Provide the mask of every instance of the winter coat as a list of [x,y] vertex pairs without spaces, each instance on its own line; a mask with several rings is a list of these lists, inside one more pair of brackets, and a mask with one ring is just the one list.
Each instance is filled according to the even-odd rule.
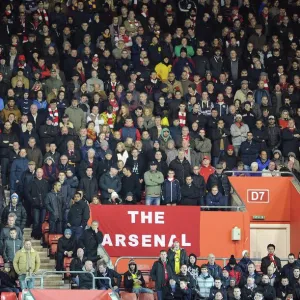
[[254,286],[251,288],[249,288],[246,284],[242,289],[242,293],[241,295],[243,300],[254,300],[254,296],[256,292],[257,286],[255,283]]
[[95,231],[91,228],[89,228],[84,231],[80,238],[78,242],[79,247],[83,248],[86,256],[88,260],[95,261],[99,258],[97,254],[98,245],[102,243],[103,239],[103,235],[101,231],[98,231],[96,234]]
[[212,276],[208,274],[206,276],[201,273],[197,278],[197,287],[200,291],[200,297],[207,298],[209,297],[210,293],[211,286],[212,288],[214,284],[214,280]]
[[149,171],[146,171],[144,175],[145,186],[146,192],[146,196],[152,196],[156,197],[160,196],[161,192],[161,185],[164,181],[164,178],[162,173],[158,171],[153,172]]
[[129,269],[128,271],[124,273],[124,286],[127,292],[131,293],[133,288],[134,282],[133,277],[132,279],[132,274],[136,274],[135,275],[137,276],[137,279],[141,281],[141,286],[144,287],[145,287],[145,281],[143,275],[141,271],[137,270],[137,265],[134,273],[132,273]]
[[4,131],[0,134],[0,157],[3,158],[9,157],[8,156],[9,150],[13,148],[12,147],[11,145],[19,140],[16,134],[14,133],[10,130],[10,132],[5,131],[7,130],[2,130]]
[[258,155],[259,151],[259,147],[257,143],[253,141],[251,143],[247,140],[241,143],[240,150],[241,159],[244,164],[248,166],[250,166],[252,162],[256,162],[256,159]]
[[[93,274],[95,278],[96,277],[96,273],[95,272],[93,268],[92,272],[86,273],[79,273],[79,289],[92,289],[93,276]],[[82,271],[86,271],[84,266],[82,269]]]
[[36,168],[40,168],[42,166],[43,162],[43,156],[40,149],[35,147],[33,148],[27,148],[27,159],[30,161],[34,161],[36,164]]
[[[225,128],[221,129],[222,128],[212,129],[211,141],[212,139],[212,156],[215,157],[219,157],[220,153],[220,144],[222,139],[223,141],[224,149],[222,150],[226,150],[229,144],[228,136],[230,135],[230,131],[229,130]],[[223,134],[226,134],[225,138],[224,136],[223,138]]]
[[227,292],[226,290],[222,285],[220,289],[219,289],[214,286],[212,288],[211,286],[210,293],[210,294],[208,299],[210,300],[214,300],[215,298],[215,296],[217,292],[221,292],[223,296],[223,299],[226,300],[227,300]]
[[117,175],[113,177],[112,178],[109,172],[107,172],[101,176],[99,181],[99,185],[101,192],[102,197],[106,199],[110,198],[110,193],[108,193],[108,189],[112,189],[117,193],[119,193],[121,190],[121,181],[119,176]]
[[86,123],[86,119],[83,111],[81,108],[70,106],[65,110],[65,114],[67,114],[68,115],[70,120],[73,124],[76,131],[79,132],[80,127],[81,128],[85,128]]
[[185,157],[182,162],[180,161],[178,157],[172,161],[169,166],[170,169],[174,170],[176,179],[179,181],[180,185],[183,185],[187,176],[190,175],[191,171],[191,166],[189,162]]
[[[1,256],[4,248],[4,242],[10,238],[10,230],[12,227],[9,227],[7,224],[6,226],[2,228],[0,235],[0,252]],[[23,236],[22,232],[20,228],[16,226],[12,226],[14,227],[12,228],[16,228],[17,234],[17,239],[23,241]]]
[[239,266],[237,265],[236,265],[232,268],[229,264],[229,262],[225,267],[228,272],[230,277],[234,277],[236,280],[236,285],[239,285],[240,282],[242,277],[242,272]]
[[15,159],[12,164],[10,171],[10,183],[11,193],[16,192],[17,190],[17,185],[18,187],[17,181],[20,181],[21,179],[22,174],[28,169],[28,162],[29,162],[27,158],[20,158],[22,157]]
[[248,258],[243,257],[239,262],[238,265],[242,271],[244,275],[245,274],[246,274],[248,270],[248,266],[249,264],[253,264],[253,262]]
[[30,183],[28,189],[28,198],[31,203],[32,208],[36,208],[40,209],[44,207],[44,201],[49,191],[49,186],[48,182],[44,179],[38,180],[40,179],[34,178]]
[[276,297],[276,291],[274,287],[269,284],[261,284],[260,283],[259,288],[263,289],[263,296],[265,300],[274,300]]
[[2,216],[1,215],[2,224],[6,224],[7,223],[8,215],[11,213],[15,213],[17,217],[15,224],[17,226],[22,230],[26,227],[25,226],[27,219],[27,214],[25,209],[21,203],[16,203],[18,204],[14,207],[11,203],[3,209]]
[[261,283],[261,276],[255,271],[253,275],[249,275],[249,274],[247,271],[242,277],[240,282],[240,286],[241,285],[243,286],[247,284],[247,278],[250,277],[254,279],[254,283],[257,285]]
[[220,193],[221,192],[224,196],[229,196],[231,187],[229,180],[227,175],[225,174],[217,175],[219,174],[215,173],[209,176],[207,183],[207,190],[210,191],[214,185],[217,185]]
[[[173,248],[170,248],[167,253],[168,263],[172,268],[174,273],[175,273],[175,254],[176,254]],[[179,260],[180,266],[185,264],[186,266],[188,262],[188,256],[185,249],[181,248],[180,249],[180,256]]]
[[249,132],[249,128],[247,124],[244,124],[240,127],[238,127],[235,123],[233,124],[232,124],[230,128],[230,132],[232,137],[232,142],[233,146],[240,146],[242,142],[244,142],[245,141],[247,137],[247,133]]
[[221,278],[222,273],[222,269],[219,265],[215,263],[212,265],[208,263],[207,262],[208,271],[211,276],[215,279],[216,278]]
[[272,126],[274,127],[268,126],[267,130],[268,136],[267,144],[270,149],[278,148],[281,143],[281,131],[279,127],[277,126]]
[[[97,277],[109,277],[111,280],[111,284],[114,288],[114,286],[120,287],[122,276],[118,273],[112,269],[108,268],[106,268],[106,272],[107,273],[103,274],[98,271],[97,273]],[[96,282],[97,288],[99,289],[103,288],[107,289],[111,289],[110,288],[108,281],[109,280],[99,279]]]
[[180,205],[185,205],[196,206],[200,204],[201,194],[199,191],[199,190],[195,185],[193,182],[190,186],[186,184],[184,184],[181,188],[181,200]]
[[291,285],[283,286],[281,283],[278,288],[277,286],[276,293],[276,298],[278,298],[284,300],[285,300],[287,295],[289,294],[293,294],[293,287]]
[[4,243],[3,254],[4,262],[12,262],[15,256],[16,252],[20,250],[23,246],[23,241],[17,238],[16,239],[8,238]]
[[[271,263],[270,257],[268,256],[266,256],[262,258],[261,263],[261,270],[263,274],[267,274],[267,269],[268,267]],[[281,262],[280,258],[278,258],[275,254],[274,257],[275,263],[279,272],[281,269]]]
[[58,241],[57,251],[60,253],[64,254],[65,251],[72,251],[73,253],[74,254],[76,250],[76,242],[74,238],[73,237],[69,238],[69,239],[64,236],[63,236],[59,238]]
[[17,251],[17,252],[13,261],[14,270],[15,270],[18,275],[29,274],[38,272],[40,268],[40,258],[39,253],[32,248],[31,247],[30,253],[30,257],[32,269],[31,270],[27,270],[27,252],[24,247],[21,250]]
[[225,206],[227,205],[227,201],[225,197],[219,192],[215,195],[213,195],[210,191],[206,196],[206,206]]
[[204,156],[208,156],[211,157],[211,150],[212,146],[211,141],[210,139],[205,137],[203,140],[201,137],[195,139],[195,148],[199,153],[200,151],[200,160],[201,162]]
[[290,128],[286,128],[282,130],[282,153],[284,157],[287,157],[289,152],[294,152],[297,158],[298,156],[299,158],[299,143],[300,139],[293,136],[296,134],[300,134],[300,129],[296,129],[292,132],[288,129]]
[[166,179],[162,185],[162,200],[164,204],[177,204],[180,202],[181,198],[181,192],[179,180],[175,179],[171,181],[167,179]]
[[49,220],[51,220],[54,222],[58,220],[62,221],[63,219],[64,204],[63,197],[61,193],[55,193],[53,190],[46,195],[45,202],[45,206],[47,210],[49,213]]
[[[82,271],[83,265],[84,267],[85,261],[88,259],[84,256],[82,259],[82,261],[80,258],[76,257],[72,259],[70,266],[70,271]],[[71,273],[71,277],[75,278],[77,274],[75,273]]]
[[[124,176],[123,176],[121,181],[122,183],[122,188],[120,192],[120,195],[121,197],[124,201],[124,203],[129,204],[135,204],[135,203],[140,201],[141,191],[141,185],[139,181],[139,177],[136,174],[132,173],[130,177]],[[130,195],[132,195],[133,199],[133,201],[126,201],[126,197]]]
[[81,226],[81,227],[85,228],[90,217],[90,212],[89,208],[87,204],[84,200],[80,200],[80,201],[74,203],[71,207],[68,214],[68,224],[69,222],[72,227],[77,227]]
[[[159,260],[155,261],[152,267],[150,274],[151,279],[154,281],[155,281],[155,289],[157,290],[161,290],[166,283],[165,278],[165,271],[164,266],[160,258]],[[168,279],[175,279],[174,274],[173,268],[172,268],[170,263],[167,260],[166,265],[166,270],[168,275]]]
[[90,177],[86,176],[82,178],[79,183],[79,189],[84,191],[85,198],[90,202],[92,201],[92,197],[98,194],[98,183],[96,178],[94,177],[88,178]]

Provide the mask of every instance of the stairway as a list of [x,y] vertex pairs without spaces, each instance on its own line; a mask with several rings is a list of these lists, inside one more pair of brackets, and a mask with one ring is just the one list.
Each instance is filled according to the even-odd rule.
[[[25,228],[23,236],[24,240],[26,239],[30,239],[32,243],[32,247],[39,253],[41,262],[40,269],[38,272],[37,276],[41,275],[44,271],[55,271],[55,259],[50,259],[48,256],[48,249],[42,247],[40,240],[35,240],[31,238],[31,234],[32,230],[31,228]],[[50,274],[44,277],[44,289],[70,289],[70,284],[66,283],[65,282],[61,274]],[[5,190],[6,204],[9,203],[10,191]],[[40,281],[41,281],[38,277],[35,281],[35,287],[38,288],[40,287]]]

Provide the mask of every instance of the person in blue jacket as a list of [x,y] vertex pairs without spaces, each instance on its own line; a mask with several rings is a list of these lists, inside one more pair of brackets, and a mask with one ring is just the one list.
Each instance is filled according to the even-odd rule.
[[178,204],[180,202],[181,198],[181,190],[179,181],[175,178],[175,171],[171,169],[170,168],[168,172],[168,176],[165,180],[162,186],[162,202],[167,205],[170,206],[174,206]]
[[225,206],[226,202],[225,197],[220,193],[217,185],[215,185],[211,188],[211,192],[209,192],[206,196],[206,206],[212,206],[210,207],[217,206]]

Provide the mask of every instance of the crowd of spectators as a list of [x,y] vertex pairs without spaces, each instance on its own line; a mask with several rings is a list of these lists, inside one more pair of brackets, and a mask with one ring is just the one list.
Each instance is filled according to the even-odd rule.
[[300,17],[300,0],[253,0],[97,0],[39,1],[33,0],[15,1],[3,0],[0,4],[0,139],[1,189],[10,190],[11,200],[3,210],[1,218],[3,227],[11,219],[1,233],[0,243],[4,244],[13,227],[19,239],[25,226],[33,226],[32,236],[40,240],[42,224],[48,211],[50,233],[62,233],[69,229],[79,243],[84,243],[86,226],[90,216],[89,205],[124,204],[138,204],[145,194],[145,205],[180,205],[223,206],[230,205],[231,188],[228,176],[281,176],[280,171],[292,172],[299,179],[300,113],[300,50],[299,39]]

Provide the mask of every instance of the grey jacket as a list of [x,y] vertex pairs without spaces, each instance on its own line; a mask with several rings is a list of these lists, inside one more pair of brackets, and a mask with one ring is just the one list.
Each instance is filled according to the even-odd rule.
[[195,141],[195,148],[199,153],[200,151],[200,158],[199,156],[200,162],[201,162],[204,156],[211,156],[211,150],[212,146],[211,141],[210,139],[205,137],[204,139],[200,138],[196,138]]
[[4,262],[12,262],[15,256],[16,252],[22,248],[23,246],[23,241],[17,238],[15,239],[10,238],[6,240],[5,239],[3,252]]
[[232,124],[230,128],[230,132],[232,137],[232,142],[233,146],[240,146],[241,144],[241,143],[245,141],[247,137],[247,133],[249,132],[249,128],[247,124],[243,124],[240,128],[234,123],[235,124]]

